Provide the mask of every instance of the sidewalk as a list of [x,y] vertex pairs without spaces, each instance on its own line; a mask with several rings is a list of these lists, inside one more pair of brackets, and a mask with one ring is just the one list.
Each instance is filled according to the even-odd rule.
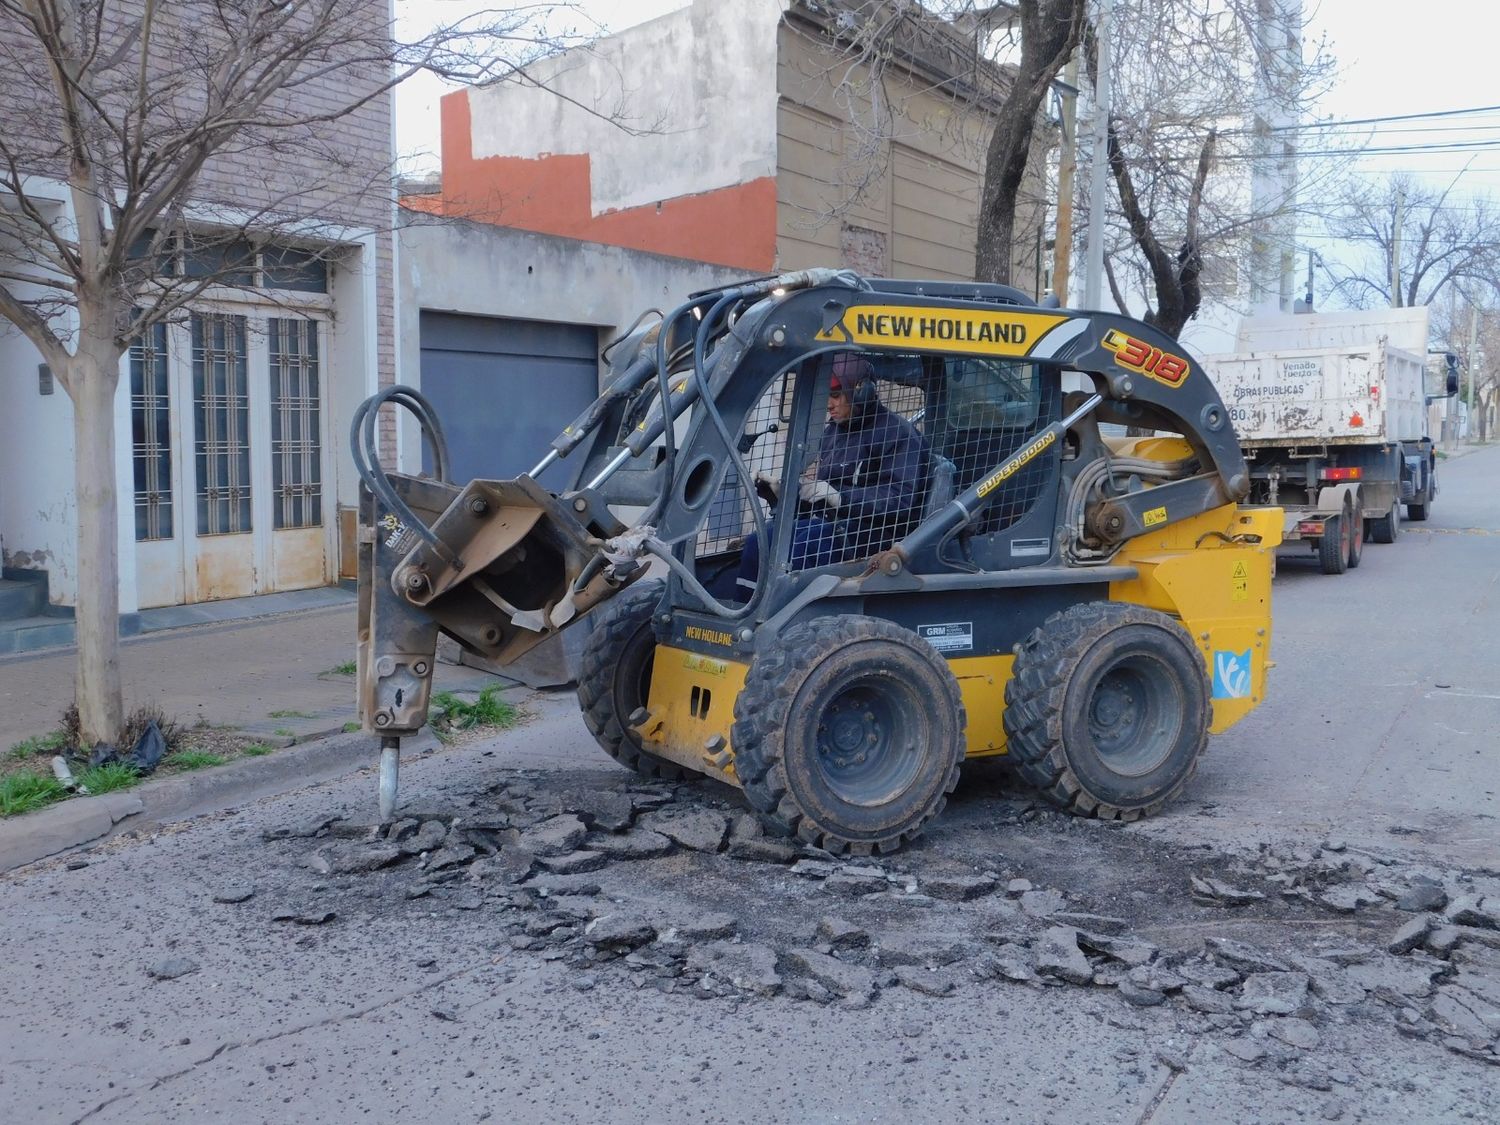
[[[356,609],[352,595],[346,604],[252,619],[192,625],[156,632],[122,641],[120,662],[127,710],[152,703],[185,726],[201,722],[243,731],[266,743],[284,745],[333,734],[355,719],[355,677],[335,670],[355,658]],[[25,738],[56,730],[63,710],[73,701],[76,649],[66,649],[0,658],[0,753]],[[506,681],[476,669],[439,663],[434,674],[436,690],[471,691]]]
[[1497,448],[1497,442],[1471,442],[1465,441],[1457,443],[1451,447],[1440,444],[1436,447],[1440,459],[1456,459],[1483,450]]

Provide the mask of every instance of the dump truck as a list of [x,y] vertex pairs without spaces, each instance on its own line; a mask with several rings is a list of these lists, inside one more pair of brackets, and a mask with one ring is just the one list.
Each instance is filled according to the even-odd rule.
[[[1407,520],[1426,521],[1437,491],[1435,447],[1427,432],[1428,404],[1437,396],[1428,394],[1427,309],[1422,307],[1358,312],[1246,318],[1239,328],[1236,353],[1206,356],[1203,362],[1224,401],[1250,468],[1252,503],[1284,511],[1283,542],[1308,544],[1325,574],[1339,574],[1360,564],[1366,537],[1380,543],[1395,543],[1401,529],[1403,505]],[[1457,393],[1456,357],[1443,355],[1444,395]]]
[[[1130,821],[1163,808],[1191,778],[1209,736],[1238,722],[1264,699],[1271,637],[1271,570],[1282,514],[1242,507],[1251,482],[1225,406],[1199,364],[1174,341],[1139,321],[1104,313],[1040,307],[1010,286],[874,279],[839,270],[806,270],[705,291],[630,331],[605,352],[610,374],[598,399],[558,435],[530,473],[511,480],[449,481],[441,424],[417,390],[388,387],[356,412],[353,447],[362,483],[359,538],[358,704],[365,729],[381,737],[380,812],[396,808],[400,740],[425,724],[438,633],[492,663],[504,666],[587,616],[595,618],[577,683],[583,721],[608,756],[647,778],[714,777],[738,788],[769,830],[842,855],[890,851],[915,837],[942,809],[966,759],[1006,755],[1047,800],[1078,815]],[[432,451],[430,476],[391,472],[380,463],[376,418],[387,403],[413,411]],[[558,461],[570,467],[570,484],[552,492],[535,479]],[[1153,437],[1106,441],[1100,424],[1153,430]]]

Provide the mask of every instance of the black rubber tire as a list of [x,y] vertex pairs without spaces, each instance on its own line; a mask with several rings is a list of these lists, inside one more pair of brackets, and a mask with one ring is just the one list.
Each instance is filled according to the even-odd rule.
[[1362,559],[1362,555],[1365,537],[1365,522],[1358,506],[1353,509],[1346,509],[1344,517],[1349,529],[1349,545],[1347,559],[1347,569],[1352,570],[1358,568]]
[[665,587],[660,580],[641,581],[617,596],[595,628],[581,659],[577,694],[586,725],[605,752],[620,765],[650,779],[676,781],[697,778],[703,775],[660,757],[643,748],[627,728],[627,718],[648,701],[651,661],[657,644],[651,626]]
[[[1007,685],[1004,718],[1009,750],[1020,774],[1050,802],[1076,815],[1131,821],[1155,813],[1180,793],[1195,771],[1206,741],[1210,715],[1210,698],[1204,659],[1181,624],[1163,613],[1128,603],[1083,603],[1051,616],[1018,647],[1012,677]],[[1139,707],[1132,692],[1145,697]],[[1112,714],[1099,715],[1101,705]]]
[[1392,544],[1399,538],[1401,517],[1400,511],[1401,507],[1399,499],[1394,501],[1387,515],[1369,520],[1369,538],[1377,544]]
[[1322,573],[1330,575],[1342,574],[1347,570],[1349,554],[1348,524],[1343,514],[1324,520],[1324,530],[1318,544],[1318,555]]
[[958,685],[945,660],[924,640],[911,631],[877,618],[848,614],[817,619],[791,628],[770,648],[756,656],[736,702],[732,739],[736,773],[750,802],[769,829],[834,853],[862,855],[892,851],[916,837],[942,809],[956,784],[964,751],[965,714]]
[[1432,493],[1431,481],[1429,481],[1429,487],[1424,489],[1422,501],[1418,503],[1410,503],[1406,505],[1408,519],[1413,522],[1423,522],[1428,519]]

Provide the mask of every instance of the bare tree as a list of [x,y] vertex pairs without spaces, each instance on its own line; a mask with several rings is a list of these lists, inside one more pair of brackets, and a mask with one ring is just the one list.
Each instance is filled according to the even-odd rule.
[[1397,176],[1374,184],[1356,182],[1347,186],[1328,224],[1330,233],[1344,244],[1347,253],[1327,263],[1337,294],[1353,307],[1432,305],[1451,289],[1500,291],[1500,210],[1486,197],[1463,195],[1455,191],[1456,180],[1445,188],[1434,188],[1407,176]]
[[1059,74],[1079,45],[1085,21],[1085,0],[1018,0],[1019,59],[1002,106],[997,113],[987,152],[976,247],[977,280],[1010,283],[1015,241],[1015,224],[1020,192],[1033,151],[1034,134],[1039,113]]
[[[1255,95],[1257,76],[1277,66],[1263,49],[1264,40],[1300,36],[1302,29],[1276,4],[1261,0],[1165,0],[1162,4],[1117,6],[1110,26],[1113,92],[1107,131],[1108,169],[1116,194],[1106,236],[1106,276],[1115,302],[1123,312],[1143,309],[1143,318],[1175,338],[1208,299],[1233,299],[1240,291],[1252,233],[1269,223],[1302,212],[1295,194],[1284,191],[1256,206],[1249,189],[1251,168],[1264,132]],[[1310,44],[1293,73],[1274,72],[1278,98],[1299,104],[1330,77],[1332,62],[1320,44]],[[1337,167],[1330,161],[1303,175],[1301,197],[1316,199]],[[1091,75],[1098,67],[1091,31],[1085,45]],[[1280,20],[1268,34],[1266,20]]]
[[[421,69],[471,81],[525,78],[525,64],[561,45],[545,28],[551,5],[512,5],[402,43],[391,38],[386,0],[132,0],[0,0],[0,95],[9,109],[0,140],[0,314],[35,345],[72,401],[78,526],[77,701],[85,740],[114,741],[122,728],[114,413],[121,358],[133,339],[243,273],[246,239],[293,237],[305,246],[327,246],[323,229],[354,200],[383,201],[389,225],[390,170],[349,159],[339,131],[357,127],[383,131],[389,156],[389,90]],[[219,261],[189,274],[157,265],[187,245],[197,245],[196,262]],[[61,203],[39,184],[62,184]]]

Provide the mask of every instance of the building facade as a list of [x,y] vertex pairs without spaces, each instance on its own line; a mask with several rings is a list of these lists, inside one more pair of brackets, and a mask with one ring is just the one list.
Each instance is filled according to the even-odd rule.
[[[438,190],[402,198],[410,216],[401,231],[403,368],[449,419],[464,411],[453,435],[456,465],[522,471],[597,390],[598,367],[584,353],[591,337],[601,346],[645,309],[670,307],[689,292],[743,277],[818,266],[848,267],[874,275],[972,280],[984,156],[1004,76],[976,60],[974,45],[957,30],[932,21],[881,60],[842,33],[836,4],[697,0],[682,9],[559,57],[535,72],[536,83],[469,88],[446,96],[441,105],[442,167]],[[1014,276],[1020,288],[1037,291],[1040,206],[1023,213]],[[415,424],[403,428],[403,468],[421,464]],[[474,412],[485,402],[504,400],[504,416]],[[1037,160],[1032,196],[1041,199],[1043,177]],[[517,381],[533,397],[518,411]]]
[[[396,332],[390,96],[380,94],[350,113],[350,78],[347,72],[300,84],[293,95],[297,114],[338,116],[336,120],[296,131],[274,146],[230,145],[205,166],[158,265],[164,275],[180,279],[223,267],[225,255],[234,254],[235,271],[135,341],[120,362],[115,418],[121,612],[326,585],[340,573],[340,510],[354,510],[358,485],[345,449],[347,422],[359,400],[394,378]],[[73,605],[77,584],[72,405],[31,342],[0,320],[0,361],[12,407],[0,416],[0,547],[8,579],[44,577],[55,609]],[[27,195],[72,223],[71,193],[43,170],[27,180]],[[32,92],[21,72],[0,76],[0,108],[12,123],[22,119]],[[389,15],[387,0],[369,0],[348,10],[374,36],[384,35]],[[14,247],[0,249],[0,271],[23,272],[46,268]],[[157,13],[160,21],[187,19],[194,5]]]
[[[1002,72],[977,60],[974,44],[955,29],[931,19],[897,41],[908,49],[882,52],[842,32],[836,6],[756,0],[730,5],[698,0],[686,8],[552,61],[533,86],[499,85],[455,92],[442,103],[442,193],[425,207],[475,221],[636,249],[756,272],[843,264],[877,275],[971,280],[985,149],[1005,79]],[[1042,217],[1039,207],[1028,207],[1014,261],[1016,284],[1036,289],[1034,242]],[[1032,199],[1043,196],[1040,161],[1036,161]]]

